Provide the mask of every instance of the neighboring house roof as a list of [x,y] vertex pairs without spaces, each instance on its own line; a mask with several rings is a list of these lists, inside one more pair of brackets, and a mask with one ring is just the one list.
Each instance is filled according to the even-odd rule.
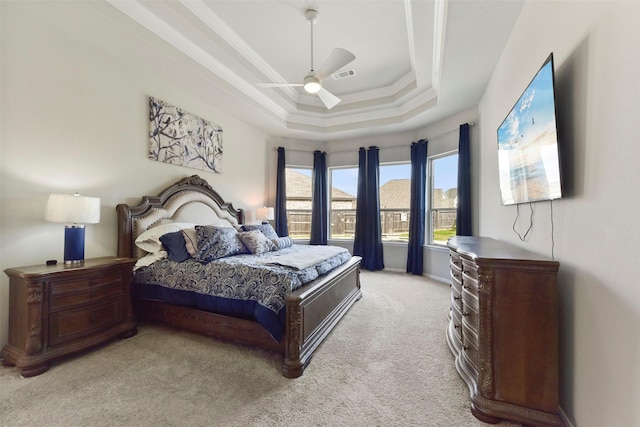
[[409,209],[410,205],[410,179],[394,179],[387,182],[380,187],[380,209],[392,209],[394,208]]
[[332,187],[332,199],[335,200],[355,200],[356,196],[352,195],[341,190],[335,187]]
[[433,198],[435,207],[440,208],[446,208],[455,207],[455,202],[457,195],[457,188],[454,188],[444,191],[441,189],[434,189]]
[[311,199],[312,195],[312,178],[306,175],[289,168],[286,168],[286,187],[287,198]]
[[[380,187],[380,209],[410,209],[410,179],[394,179],[387,182]],[[312,178],[287,167],[286,173],[287,187],[287,198],[292,199],[311,200],[312,196]],[[453,188],[445,191],[441,189],[435,189],[433,194],[434,200],[438,201],[439,207],[454,207],[455,200],[457,196],[457,189]],[[355,200],[356,196],[352,195],[332,186],[332,200]]]
[[[290,168],[286,168],[286,174],[287,196],[288,199],[312,199],[312,177],[296,171]],[[332,191],[332,199],[337,200],[355,200],[356,196],[352,195],[332,186],[331,193]]]
[[446,190],[447,199],[454,200],[457,198],[457,188],[452,188],[448,190]]
[[[389,181],[380,187],[380,209],[410,209],[410,179],[396,179]],[[445,191],[441,189],[435,189],[433,195],[436,206],[440,208],[447,207],[454,207],[457,194],[457,188],[452,188]]]

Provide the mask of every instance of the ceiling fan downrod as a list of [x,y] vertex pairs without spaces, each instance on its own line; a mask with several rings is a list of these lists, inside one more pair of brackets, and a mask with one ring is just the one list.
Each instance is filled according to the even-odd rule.
[[314,63],[314,50],[313,27],[319,16],[319,14],[316,10],[312,9],[306,9],[305,16],[310,25],[310,46],[311,44],[310,53],[310,71],[304,79],[303,83],[303,87],[306,92],[312,94],[316,93],[321,89],[321,85],[318,78],[315,76]]
[[310,25],[310,34],[311,48],[310,52],[311,56],[311,71],[314,71],[314,54],[313,49],[314,45],[313,36],[313,27],[319,16],[319,14],[316,10],[312,9],[306,9],[305,16]]

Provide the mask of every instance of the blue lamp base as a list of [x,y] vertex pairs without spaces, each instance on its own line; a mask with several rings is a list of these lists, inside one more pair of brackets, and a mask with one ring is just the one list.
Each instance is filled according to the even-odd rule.
[[85,229],[84,225],[73,224],[75,225],[67,225],[65,228],[64,261],[65,265],[83,264],[84,260]]

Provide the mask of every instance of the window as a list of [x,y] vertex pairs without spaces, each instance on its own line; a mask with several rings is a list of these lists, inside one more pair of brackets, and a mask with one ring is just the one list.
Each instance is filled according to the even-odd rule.
[[331,192],[330,209],[330,225],[329,236],[333,239],[354,239],[355,229],[357,185],[358,177],[358,168],[348,167],[350,168],[329,168],[329,175]]
[[289,236],[294,239],[310,239],[312,203],[312,170],[303,168],[294,168],[286,167],[286,198],[287,220]]
[[379,187],[382,242],[408,242],[409,232],[410,202],[411,186],[411,163],[406,163],[386,164],[379,166]]
[[[410,176],[411,168],[410,163],[400,163],[398,164],[387,164],[379,166],[380,186],[379,190],[380,198],[382,240],[386,242],[408,242],[410,198]],[[330,239],[354,239],[356,219],[358,168],[351,167],[347,168],[330,168],[331,192]]]
[[429,244],[442,245],[446,245],[448,238],[455,235],[456,219],[457,183],[458,155],[457,151],[430,158],[428,162],[429,178],[429,183],[428,194],[430,218],[428,226],[430,235]]

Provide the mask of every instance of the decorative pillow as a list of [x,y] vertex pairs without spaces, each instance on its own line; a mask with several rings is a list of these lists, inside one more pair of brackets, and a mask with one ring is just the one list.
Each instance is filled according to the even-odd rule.
[[162,245],[159,239],[163,235],[171,232],[175,232],[187,228],[193,228],[195,224],[189,223],[167,223],[148,229],[137,237],[135,241],[135,245],[146,252],[153,253],[163,250]]
[[186,248],[186,244],[184,235],[181,231],[178,231],[165,234],[160,237],[160,241],[168,254],[168,258],[173,261],[180,262],[184,261],[192,257],[189,253]]
[[183,234],[185,241],[185,247],[191,257],[196,257],[198,251],[197,240],[197,236],[195,228],[182,229],[181,231]]
[[271,225],[267,223],[268,224],[264,224],[242,225],[242,231],[246,231],[257,230],[261,231],[268,239],[274,239],[279,237],[276,232]]
[[289,236],[284,236],[286,237],[280,237],[273,239],[271,239],[271,241],[274,245],[274,249],[272,250],[278,250],[286,248],[291,246],[295,243],[294,242]]
[[262,232],[256,229],[255,230],[240,232],[239,236],[244,246],[250,250],[252,254],[260,254],[268,252],[274,250],[275,247],[271,240],[266,237]]
[[199,226],[195,226],[198,244],[198,251],[195,258],[199,261],[207,263],[216,259],[247,252],[242,242],[238,236],[238,232],[235,228],[231,227]]

